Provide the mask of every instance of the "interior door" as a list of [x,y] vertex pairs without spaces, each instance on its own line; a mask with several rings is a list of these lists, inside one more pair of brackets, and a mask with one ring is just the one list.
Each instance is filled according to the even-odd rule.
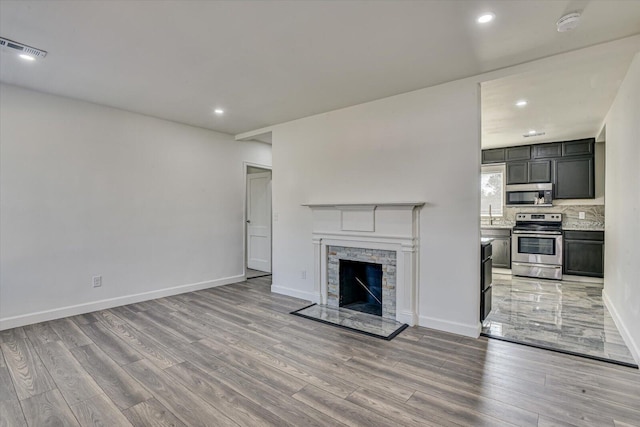
[[271,172],[253,173],[247,175],[247,264],[248,268],[271,273]]

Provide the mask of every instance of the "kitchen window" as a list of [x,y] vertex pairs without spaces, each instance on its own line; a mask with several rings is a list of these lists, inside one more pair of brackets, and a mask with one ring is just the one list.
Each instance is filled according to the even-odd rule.
[[481,216],[489,216],[490,210],[491,208],[491,217],[499,217],[503,216],[504,196],[504,183],[505,169],[504,165],[492,165],[490,166],[482,166],[481,173]]

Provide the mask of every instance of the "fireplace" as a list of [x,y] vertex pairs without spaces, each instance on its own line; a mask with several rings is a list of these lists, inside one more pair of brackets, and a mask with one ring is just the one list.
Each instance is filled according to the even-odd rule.
[[[327,273],[327,305],[335,308],[342,307],[377,315],[390,319],[396,320],[396,252],[391,250],[375,249],[370,248],[329,245],[326,253]],[[370,293],[363,288],[362,284],[373,289],[369,289]],[[380,301],[377,309],[375,306],[376,298]],[[369,309],[373,311],[364,311]]]
[[340,260],[339,265],[339,306],[352,310],[372,314],[378,316],[382,316],[382,264],[345,260]]
[[[424,203],[420,202],[403,203],[353,204],[308,204],[313,213],[314,279],[314,302],[336,308],[342,307],[372,311],[383,318],[396,320],[411,325],[417,324],[418,316],[417,307],[418,289],[417,284],[419,235],[419,211]],[[350,276],[356,276],[371,293],[367,292],[355,278]],[[377,297],[379,304],[373,304]]]

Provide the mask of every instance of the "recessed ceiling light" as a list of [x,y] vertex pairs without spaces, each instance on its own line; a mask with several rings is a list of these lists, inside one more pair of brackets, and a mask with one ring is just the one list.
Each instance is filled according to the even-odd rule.
[[20,54],[19,57],[25,60],[32,61],[36,60],[34,59],[36,58],[30,55],[24,54]]
[[215,109],[214,112],[215,114],[220,115],[224,114],[224,110],[219,108],[217,109]]
[[536,137],[545,135],[545,132],[542,131],[530,130],[529,129],[528,133],[523,134],[523,137],[527,138],[532,137]]
[[523,107],[527,105],[528,103],[528,101],[524,100],[518,100],[515,105],[519,107]]
[[481,15],[477,18],[477,22],[483,24],[488,23],[494,20],[495,16],[496,15],[490,12],[489,13],[485,13]]

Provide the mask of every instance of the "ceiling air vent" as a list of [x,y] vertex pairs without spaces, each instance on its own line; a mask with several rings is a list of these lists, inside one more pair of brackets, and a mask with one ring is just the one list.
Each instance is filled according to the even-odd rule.
[[35,58],[44,58],[47,54],[47,52],[42,50],[25,45],[21,43],[6,39],[0,37],[0,46],[2,50],[11,51],[20,54],[29,55]]

